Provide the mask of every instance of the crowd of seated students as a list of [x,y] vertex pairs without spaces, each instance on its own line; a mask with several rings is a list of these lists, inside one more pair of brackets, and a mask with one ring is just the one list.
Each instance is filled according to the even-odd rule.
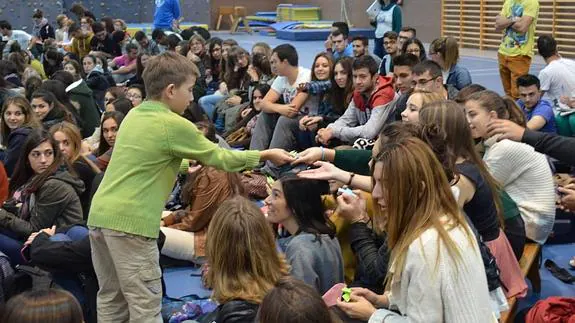
[[[302,314],[298,322],[336,322],[352,320],[375,322],[439,321],[452,322],[494,322],[508,307],[507,298],[525,296],[527,289],[519,264],[526,241],[544,244],[553,230],[556,208],[575,210],[575,187],[571,183],[557,189],[562,193],[557,200],[552,167],[557,160],[572,166],[575,99],[575,62],[559,57],[555,40],[545,35],[538,39],[539,51],[548,64],[538,76],[526,74],[515,80],[520,99],[513,101],[472,82],[472,75],[459,60],[459,45],[453,37],[441,37],[431,42],[428,53],[412,27],[378,34],[376,55],[369,54],[369,39],[361,37],[350,38],[347,24],[335,22],[324,52],[316,54],[311,66],[303,67],[295,46],[256,43],[249,52],[232,39],[223,40],[193,29],[176,32],[158,29],[148,36],[143,30],[129,36],[122,21],[104,18],[99,21],[80,6],[76,23],[62,14],[55,31],[39,11],[34,13],[36,37],[21,37],[13,30],[0,62],[1,154],[0,188],[10,185],[8,195],[0,211],[0,251],[8,256],[12,265],[31,264],[51,272],[57,282],[77,299],[87,323],[96,321],[95,300],[98,284],[87,227],[92,199],[115,154],[116,140],[137,108],[149,102],[150,85],[144,82],[144,70],[157,55],[176,55],[192,63],[198,75],[183,104],[189,106],[182,115],[196,125],[210,143],[228,149],[299,151],[291,166],[262,162],[253,173],[227,172],[195,160],[184,160],[169,204],[160,222],[158,252],[165,257],[205,266],[204,280],[219,305],[211,318],[215,322],[282,322],[287,315]],[[340,282],[352,287],[349,303],[335,298],[328,309],[319,298]],[[17,311],[10,302],[1,317],[13,317]],[[265,215],[249,198],[264,199]],[[12,30],[10,23],[0,20],[0,29]],[[89,298],[81,289],[91,285]],[[352,192],[337,190],[343,187],[356,189]],[[22,297],[47,297],[41,293]],[[67,307],[79,305],[67,299]]]

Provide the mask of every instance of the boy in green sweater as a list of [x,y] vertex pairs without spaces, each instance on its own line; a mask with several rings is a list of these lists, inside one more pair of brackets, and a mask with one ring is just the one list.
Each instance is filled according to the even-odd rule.
[[113,155],[104,177],[93,199],[88,221],[93,263],[100,287],[97,299],[98,323],[137,322],[161,322],[161,270],[159,264],[159,253],[156,241],[159,234],[161,215],[166,200],[175,182],[182,159],[194,159],[206,165],[233,172],[253,167],[267,160],[279,165],[293,161],[293,157],[283,150],[249,151],[233,151],[220,148],[206,138],[192,123],[180,116],[193,98],[192,91],[199,72],[196,66],[184,57],[174,53],[168,52],[150,59],[143,74],[148,100],[127,115],[117,136]]

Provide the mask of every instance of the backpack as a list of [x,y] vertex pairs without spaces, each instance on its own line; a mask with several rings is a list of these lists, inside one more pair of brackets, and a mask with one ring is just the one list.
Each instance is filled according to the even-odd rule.
[[[50,273],[35,267],[24,265],[17,265],[12,274],[3,277],[2,283],[3,301],[7,301],[12,297],[17,295],[25,291],[33,289],[48,289],[56,286],[53,281]],[[4,264],[4,259],[8,260],[8,257],[2,254],[4,256],[0,261]]]

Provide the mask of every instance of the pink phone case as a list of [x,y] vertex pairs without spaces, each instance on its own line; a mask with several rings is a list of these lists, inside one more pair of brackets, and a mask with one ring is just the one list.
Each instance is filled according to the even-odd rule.
[[337,304],[337,300],[341,298],[342,294],[342,289],[346,287],[346,285],[342,283],[340,283],[335,285],[326,292],[322,297],[327,306],[329,307],[333,306]]

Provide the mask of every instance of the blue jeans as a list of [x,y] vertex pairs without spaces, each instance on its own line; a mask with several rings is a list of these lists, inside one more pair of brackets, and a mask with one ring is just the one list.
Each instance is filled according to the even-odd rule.
[[[52,275],[54,282],[75,296],[79,303],[82,305],[85,303],[85,292],[76,274],[64,273],[52,273]],[[72,241],[78,241],[84,239],[88,237],[89,231],[86,227],[80,226],[73,226],[65,233],[58,233],[54,235],[49,239],[52,241],[57,241],[61,242]]]
[[1,228],[0,231],[0,251],[9,257],[12,266],[23,264],[27,262],[22,256],[21,251],[24,245],[24,241],[18,239],[14,233],[9,230]]
[[200,106],[208,116],[210,120],[214,120],[214,116],[216,108],[216,104],[224,98],[226,96],[224,96],[220,94],[214,94],[210,95],[206,95],[200,98],[199,100],[199,104]]

